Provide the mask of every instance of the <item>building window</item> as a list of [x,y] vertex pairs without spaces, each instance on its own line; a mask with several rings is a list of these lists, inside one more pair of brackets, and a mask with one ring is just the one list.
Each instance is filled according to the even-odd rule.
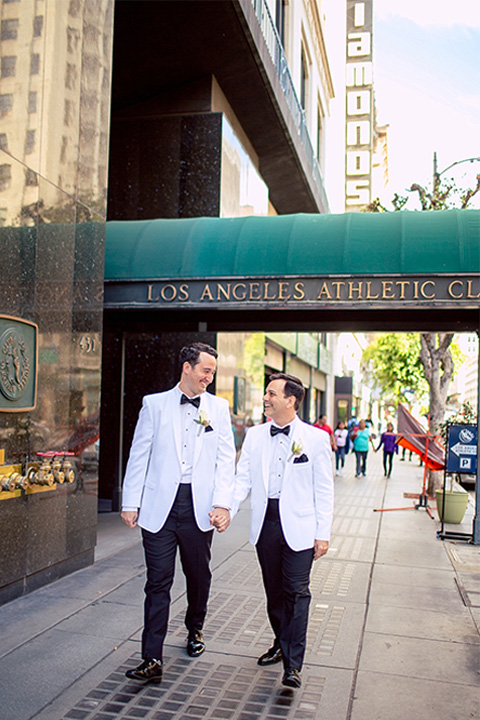
[[2,78],[9,77],[14,77],[16,68],[16,56],[5,56],[1,58],[1,70],[0,70]]
[[34,37],[39,37],[42,35],[43,25],[44,20],[43,16],[37,16],[34,18],[33,25],[33,33]]
[[7,133],[0,133],[0,150],[3,150],[8,151]]
[[7,19],[1,21],[0,40],[4,41],[12,39],[17,39],[19,23],[19,19]]
[[310,91],[310,77],[311,57],[305,40],[302,40],[301,48],[300,87],[300,102],[307,118],[309,114],[308,110],[310,103],[309,93]]
[[70,54],[76,52],[80,42],[80,31],[76,28],[67,27],[67,50]]
[[66,162],[67,154],[68,137],[64,136],[62,138],[61,152],[60,155],[60,161],[63,165]]
[[276,5],[275,22],[277,30],[282,45],[285,49],[285,0],[276,0]]
[[2,94],[0,97],[0,113],[5,113],[11,111],[13,107],[13,94]]
[[302,45],[301,54],[301,66],[300,70],[301,74],[300,79],[300,102],[303,109],[305,110],[306,106],[307,84],[307,80],[308,76],[307,71],[307,67],[304,49]]
[[64,107],[64,125],[66,126],[70,126],[72,122],[73,112],[73,104],[70,100],[66,99],[65,98]]
[[28,186],[38,186],[38,177],[37,173],[30,169],[25,170],[25,185]]
[[26,136],[25,147],[25,154],[30,154],[34,151],[35,143],[35,130],[27,130]]
[[67,63],[66,69],[65,82],[65,87],[72,90],[76,88],[77,80],[77,70],[75,65]]
[[323,109],[319,101],[317,108],[317,142],[316,153],[318,162],[321,168],[323,162],[324,140],[324,116]]
[[40,63],[40,55],[35,53],[31,55],[30,68],[30,75],[35,75],[39,73]]
[[29,91],[28,112],[31,113],[36,113],[37,111],[37,92],[33,91],[31,91],[30,93]]
[[0,166],[0,191],[6,190],[10,187],[11,179],[11,164],[4,164]]

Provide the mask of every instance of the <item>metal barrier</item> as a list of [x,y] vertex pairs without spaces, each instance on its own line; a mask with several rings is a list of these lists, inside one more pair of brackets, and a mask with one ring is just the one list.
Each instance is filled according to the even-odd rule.
[[308,130],[306,122],[305,113],[297,96],[283,47],[277,29],[265,0],[251,0],[270,55],[278,76],[288,106],[290,110],[302,144],[306,153],[308,163],[312,172],[313,179],[325,205],[328,209],[328,203],[318,162]]

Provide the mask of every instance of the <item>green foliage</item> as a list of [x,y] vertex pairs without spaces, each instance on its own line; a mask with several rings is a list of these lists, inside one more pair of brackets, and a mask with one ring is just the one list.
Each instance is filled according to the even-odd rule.
[[466,424],[467,425],[477,425],[477,414],[475,410],[469,402],[463,403],[461,409],[456,414],[452,415],[444,422],[440,426],[441,435],[443,444],[446,445],[447,441],[447,434],[448,426],[453,424],[458,425]]
[[263,389],[264,381],[265,346],[265,333],[253,333],[245,340],[244,353],[244,365],[247,376],[250,378],[254,386]]
[[384,395],[398,402],[409,402],[404,392],[413,393],[419,398],[427,392],[427,384],[424,378],[423,368],[419,358],[420,346],[419,334],[411,333],[389,333],[376,335],[375,339],[364,351],[363,358],[370,366],[375,380]]
[[[422,211],[431,211],[442,210],[454,208],[465,209],[470,205],[471,201],[480,191],[480,174],[476,178],[476,183],[473,187],[466,189],[458,188],[453,179],[445,179],[436,174],[432,185],[432,189],[422,186],[414,182],[406,192],[417,193]],[[408,197],[395,194],[391,203],[394,210],[389,210],[376,198],[363,208],[363,212],[390,212],[400,211],[404,208],[408,201]]]

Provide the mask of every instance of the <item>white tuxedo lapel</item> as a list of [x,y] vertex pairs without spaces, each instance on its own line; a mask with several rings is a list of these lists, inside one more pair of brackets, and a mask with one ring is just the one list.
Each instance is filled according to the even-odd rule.
[[[199,458],[202,447],[205,432],[205,428],[200,425],[195,424],[196,428],[195,440],[194,457],[194,461],[193,465],[195,466]],[[200,396],[200,404],[198,412],[203,411],[209,420],[212,421],[210,415],[209,402],[207,396],[206,398],[207,393],[202,393]]]
[[285,483],[289,481],[290,474],[291,474],[294,462],[296,456],[295,456],[292,451],[293,442],[298,443],[300,440],[304,449],[306,439],[304,435],[302,437],[302,427],[303,423],[297,418],[293,426],[293,432],[289,436],[289,447],[285,464],[284,479]]

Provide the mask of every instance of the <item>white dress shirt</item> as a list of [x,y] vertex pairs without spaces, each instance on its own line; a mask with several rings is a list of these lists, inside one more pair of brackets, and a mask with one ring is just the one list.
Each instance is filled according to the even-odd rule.
[[273,437],[270,435],[271,450],[269,470],[268,489],[268,499],[279,499],[281,494],[286,462],[289,456],[295,430],[295,419],[291,422],[287,423],[290,427],[289,434],[287,435],[280,433]]
[[[199,411],[195,406],[190,403],[185,403],[180,405],[181,415],[181,463],[182,475],[180,480],[181,484],[191,484],[192,480],[192,472],[194,459],[195,443],[195,435],[201,426],[194,419],[198,419]],[[179,404],[183,393],[177,385]]]

